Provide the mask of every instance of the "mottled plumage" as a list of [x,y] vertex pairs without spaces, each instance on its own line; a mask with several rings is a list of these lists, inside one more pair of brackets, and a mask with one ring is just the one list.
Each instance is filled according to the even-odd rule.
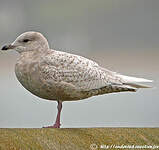
[[120,77],[116,76],[117,74],[113,72],[104,69],[99,66],[94,62],[83,57],[63,52],[53,50],[49,49],[43,53],[34,51],[26,52],[21,55],[16,64],[15,70],[17,78],[24,87],[34,94],[42,98],[52,100],[56,100],[60,99],[61,101],[78,100],[101,94],[108,93],[126,91],[135,91],[135,89],[131,87],[127,87],[126,85],[123,85],[124,81]]
[[23,86],[32,93],[37,96],[45,99],[52,100],[64,101],[79,100],[84,99],[89,97],[103,94],[117,92],[130,91],[134,92],[139,88],[144,88],[148,86],[139,85],[137,82],[150,82],[150,80],[139,78],[124,76],[101,67],[95,62],[84,57],[60,51],[50,49],[47,41],[45,37],[41,34],[37,32],[26,32],[19,36],[11,45],[5,46],[1,49],[5,50],[10,49],[14,49],[20,53],[20,56],[17,61],[15,68],[15,72],[18,79]]

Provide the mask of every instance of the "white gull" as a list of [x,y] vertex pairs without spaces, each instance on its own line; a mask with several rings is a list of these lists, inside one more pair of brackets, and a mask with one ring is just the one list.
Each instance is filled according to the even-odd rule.
[[95,62],[84,57],[60,51],[57,51],[49,48],[49,45],[47,40],[41,33],[37,32],[25,32],[18,37],[12,44],[6,45],[1,50],[6,50],[13,49],[19,52],[20,56],[17,61],[15,68],[15,72],[18,80],[26,89],[35,95],[41,98],[58,102],[58,112],[55,124],[50,127],[60,128],[60,115],[63,101],[69,101],[85,99],[89,97],[110,93],[117,92],[127,92],[125,91],[135,92],[139,88],[146,88],[150,86],[138,84],[141,82],[153,82],[150,80],[126,76],[108,70],[100,66]]

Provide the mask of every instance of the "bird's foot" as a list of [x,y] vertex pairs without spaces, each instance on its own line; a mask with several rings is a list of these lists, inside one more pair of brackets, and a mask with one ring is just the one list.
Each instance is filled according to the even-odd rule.
[[42,128],[60,128],[60,124],[55,123],[53,126],[48,126]]

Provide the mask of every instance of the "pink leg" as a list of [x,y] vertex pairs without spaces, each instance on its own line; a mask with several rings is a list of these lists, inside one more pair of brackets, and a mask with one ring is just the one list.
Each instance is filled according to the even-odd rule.
[[60,124],[61,126],[60,121],[60,116],[62,108],[62,101],[58,101],[58,107],[57,105],[58,113],[56,119],[56,121],[54,125],[53,126],[43,127],[46,128],[60,128]]

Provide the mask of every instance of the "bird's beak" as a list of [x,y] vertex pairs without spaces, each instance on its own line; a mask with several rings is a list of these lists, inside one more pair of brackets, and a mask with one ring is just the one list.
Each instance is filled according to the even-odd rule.
[[4,45],[1,49],[1,50],[5,50],[14,49],[16,47],[14,45],[10,44],[6,45]]

